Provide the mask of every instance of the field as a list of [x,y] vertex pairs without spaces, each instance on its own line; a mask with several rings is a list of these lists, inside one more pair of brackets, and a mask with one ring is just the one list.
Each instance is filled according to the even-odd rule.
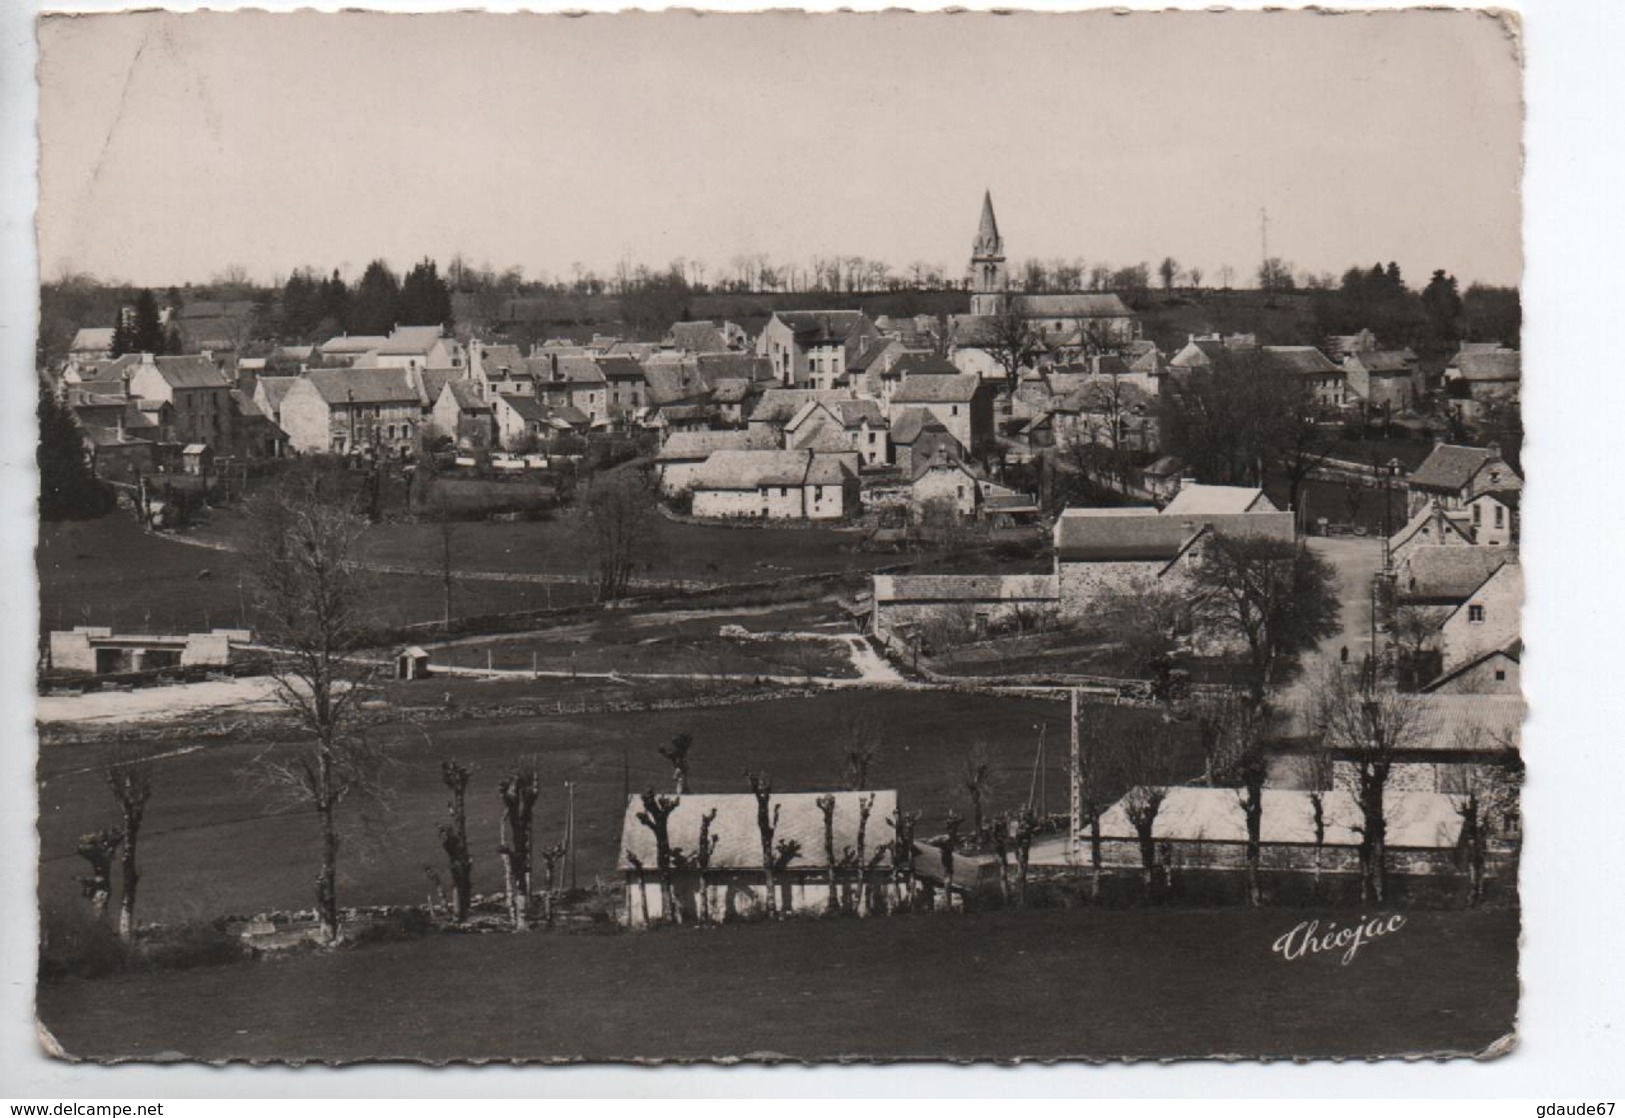
[[[840,787],[837,745],[854,719],[881,724],[885,740],[872,785],[897,789],[904,808],[924,810],[920,834],[931,834],[952,802],[966,809],[953,772],[974,741],[987,741],[996,763],[991,808],[1000,811],[1025,801],[1032,781],[1040,725],[1047,728],[1049,810],[1064,811],[1066,705],[1056,701],[932,692],[860,690],[677,710],[514,715],[415,722],[413,706],[437,708],[450,688],[437,680],[397,688],[392,698],[402,720],[370,730],[390,746],[392,801],[365,821],[354,812],[339,869],[342,904],[422,903],[425,866],[444,862],[435,832],[447,801],[438,766],[449,757],[477,766],[468,801],[477,891],[497,887],[498,781],[509,766],[528,754],[536,756],[544,790],[537,811],[537,835],[551,843],[561,830],[567,780],[576,782],[579,882],[613,877],[626,788],[669,787],[670,770],[655,749],[683,730],[694,735],[691,786],[695,792],[743,791],[746,768],[765,768],[780,792]],[[200,741],[179,727],[173,736],[147,743],[156,753],[193,749],[160,761],[142,838],[144,919],[171,921],[310,905],[318,850],[316,821],[308,810],[284,812],[248,786],[243,772],[267,743],[253,740]],[[76,836],[112,822],[112,801],[96,770],[99,746],[45,741],[40,756],[41,907],[45,911],[78,905]],[[453,692],[464,711],[476,695],[492,705],[571,694],[554,684],[463,683]],[[1201,768],[1194,743],[1183,734],[1174,739],[1180,771],[1194,776]],[[1109,706],[1090,709],[1107,730],[1121,719],[1153,719],[1155,714]],[[623,686],[623,699],[642,691]]]
[[[93,521],[42,524],[37,562],[40,585],[40,622],[42,631],[85,624],[109,625],[124,631],[182,631],[242,625],[248,620],[248,602],[242,580],[243,563],[235,553],[194,546],[144,532],[127,515],[115,514]],[[460,616],[540,609],[591,601],[590,587],[580,584],[547,584],[462,578],[454,589],[454,607]],[[440,619],[443,615],[443,589],[438,576],[379,575],[371,604],[374,618],[385,627]]]
[[184,972],[43,983],[38,1016],[69,1054],[82,1058],[299,1060],[422,1059],[827,1059],[847,1056],[885,1059],[1258,1056],[1298,1058],[1481,1052],[1512,1031],[1517,1006],[1517,915],[1509,909],[1408,913],[1403,928],[1362,948],[1348,966],[1332,953],[1285,961],[1270,947],[1300,920],[1327,919],[1325,912],[1284,909],[1071,909],[798,921],[780,924],[601,936],[447,936],[255,963],[202,967]]

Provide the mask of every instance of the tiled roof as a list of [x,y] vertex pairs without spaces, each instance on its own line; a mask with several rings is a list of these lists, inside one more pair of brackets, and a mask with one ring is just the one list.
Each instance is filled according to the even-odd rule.
[[1510,382],[1519,380],[1521,369],[1521,354],[1516,351],[1496,351],[1484,353],[1464,353],[1459,355],[1453,366],[1468,382]]
[[777,440],[771,431],[740,429],[735,430],[672,432],[657,455],[657,461],[703,461],[717,450],[767,450],[776,448]]
[[[809,483],[809,472],[818,456],[811,451],[797,450],[737,450],[727,449],[713,452],[695,473],[692,484],[693,489],[751,490],[767,486],[798,486]],[[820,475],[819,483],[826,480]]]
[[111,327],[90,327],[78,329],[69,347],[70,352],[88,352],[105,353],[111,350],[114,338],[115,330]]
[[521,420],[528,423],[543,423],[550,417],[552,410],[542,401],[531,395],[515,394],[504,394],[497,397],[505,404],[518,414]]
[[1015,305],[1026,317],[1045,318],[1102,318],[1131,317],[1133,312],[1116,293],[1073,293],[1075,294],[1015,295]]
[[1066,510],[1054,525],[1054,542],[1056,557],[1068,561],[1170,560],[1178,556],[1193,539],[1209,530],[1222,536],[1259,538],[1289,545],[1294,538],[1293,514],[1280,512],[1178,516],[1148,514],[1143,508],[1108,511],[1091,509],[1078,516],[1078,510]]
[[330,339],[319,346],[321,353],[331,355],[356,354],[375,351],[390,340],[382,335],[342,335]]
[[728,351],[726,339],[715,323],[708,321],[678,322],[673,325],[667,340],[671,346],[693,353],[719,353]]
[[154,363],[159,373],[171,388],[187,389],[228,388],[232,385],[230,380],[210,359],[200,356],[162,356],[154,358]]
[[771,423],[782,425],[790,420],[810,400],[829,402],[852,398],[849,391],[842,389],[797,389],[776,387],[766,389],[749,417],[751,423]]
[[911,375],[905,378],[893,395],[893,401],[898,404],[950,403],[967,403],[975,396],[981,385],[980,378],[974,374],[955,373],[951,375],[945,374]]
[[[670,845],[691,852],[698,848],[701,822],[710,811],[717,812],[709,831],[717,841],[709,862],[710,870],[763,870],[757,799],[751,793],[718,795],[684,794],[666,821]],[[895,791],[880,790],[872,792],[832,792],[835,802],[832,819],[833,843],[838,860],[848,848],[856,852],[861,814],[860,800],[874,798],[864,831],[865,860],[882,851],[877,868],[890,867],[890,844],[896,835],[886,821],[896,813],[897,799]],[[817,805],[820,792],[772,794],[769,810],[777,809],[776,841],[799,843],[800,855],[788,865],[788,873],[828,868],[823,814]],[[623,821],[618,869],[631,870],[629,851],[651,872],[658,866],[653,832],[636,819],[642,807],[639,797],[630,797]]]
[[742,378],[754,381],[769,381],[773,379],[772,365],[768,358],[744,353],[698,354],[697,363],[701,375],[710,383],[721,378]]
[[1317,375],[1337,374],[1344,371],[1314,346],[1267,346],[1262,349],[1271,359],[1291,372],[1298,374]]
[[719,404],[732,404],[743,403],[752,392],[756,382],[743,378],[727,377],[717,379],[714,383],[712,393],[712,401]]
[[908,353],[901,356],[889,370],[890,375],[905,377],[931,375],[961,375],[961,370],[945,358],[934,354]]
[[279,412],[284,398],[289,390],[301,379],[295,376],[260,376],[256,385],[263,393],[265,399],[271,410],[273,415]]
[[1096,413],[1114,410],[1143,412],[1150,409],[1152,401],[1148,394],[1136,384],[1107,377],[1091,377],[1056,405],[1056,410],[1067,412],[1085,412]]
[[775,317],[793,331],[797,341],[803,343],[844,341],[864,323],[866,316],[862,310],[817,310],[813,311],[777,311]]
[[561,354],[549,353],[543,356],[528,358],[525,363],[525,369],[539,383],[578,385],[588,386],[605,384],[606,380],[599,364],[599,359],[589,355]]
[[1385,350],[1357,352],[1350,355],[1348,361],[1357,363],[1370,374],[1408,374],[1414,367],[1417,361],[1416,354],[1408,350]]
[[1237,486],[1191,484],[1183,485],[1164,511],[1164,516],[1200,516],[1216,514],[1244,514],[1263,494],[1262,489]]
[[1143,469],[1141,473],[1146,476],[1164,478],[1178,475],[1184,467],[1183,459],[1173,456],[1164,456]]
[[359,404],[420,402],[420,397],[408,370],[382,368],[378,369],[337,369],[308,371],[304,376],[328,404],[344,404],[350,402]]
[[1410,476],[1409,483],[1413,488],[1423,488],[1456,492],[1466,488],[1478,471],[1488,462],[1497,457],[1492,451],[1483,448],[1441,444],[1433,449],[1429,456]]
[[1490,575],[1513,557],[1513,549],[1502,547],[1427,544],[1417,546],[1400,561],[1396,589],[1401,598],[1412,601],[1460,602],[1483,585]]
[[445,390],[450,391],[454,402],[460,411],[479,413],[492,411],[492,405],[480,397],[471,381],[464,379],[453,379],[445,382]]
[[926,409],[918,407],[907,407],[893,414],[891,422],[890,439],[893,443],[905,446],[912,445],[925,431],[936,431],[947,435],[946,428]]
[[[1166,841],[1244,843],[1248,840],[1246,821],[1236,790],[1229,788],[1169,787],[1155,819],[1156,838]],[[1389,789],[1385,797],[1384,810],[1389,848],[1450,849],[1456,845],[1462,823],[1457,797],[1441,793]],[[1313,808],[1307,791],[1266,788],[1262,794],[1261,841],[1266,844],[1316,844]],[[1323,793],[1324,843],[1329,846],[1359,846],[1361,839],[1362,815],[1353,792],[1334,790]],[[1132,791],[1101,817],[1101,837],[1116,840],[1135,840],[1138,834],[1125,810]]]
[[524,369],[524,359],[518,346],[507,344],[490,344],[476,343],[480,353],[481,368],[487,376],[498,375],[503,368],[517,371]]

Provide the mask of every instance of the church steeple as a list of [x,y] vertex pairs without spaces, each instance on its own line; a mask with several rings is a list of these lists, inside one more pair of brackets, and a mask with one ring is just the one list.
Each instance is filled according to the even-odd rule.
[[971,275],[971,314],[976,315],[990,315],[999,313],[1002,308],[1007,287],[1004,248],[994,213],[990,192],[986,190],[977,234],[974,241],[970,267]]

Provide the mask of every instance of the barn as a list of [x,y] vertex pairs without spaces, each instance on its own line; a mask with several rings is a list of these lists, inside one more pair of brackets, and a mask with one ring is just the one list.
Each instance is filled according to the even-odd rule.
[[[857,910],[860,890],[870,899],[863,907],[868,911],[890,883],[897,797],[894,790],[773,794],[767,807],[778,820],[773,839],[775,851],[786,852],[775,874],[775,908],[781,913],[822,913],[829,909],[833,879],[836,903],[847,910]],[[673,860],[672,880],[678,918],[684,921],[742,919],[763,915],[767,909],[767,884],[755,794],[683,794],[666,821]],[[666,920],[655,834],[637,818],[644,809],[639,796],[629,797],[624,816],[618,867],[626,884],[622,917],[627,926],[638,927]],[[702,825],[715,844],[703,870],[697,866]],[[826,841],[825,817],[818,800],[832,796],[831,843]],[[828,853],[832,844],[835,856],[833,868]]]

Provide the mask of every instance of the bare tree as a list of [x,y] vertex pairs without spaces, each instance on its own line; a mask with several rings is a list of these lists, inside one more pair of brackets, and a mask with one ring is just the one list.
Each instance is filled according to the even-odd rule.
[[1236,788],[1246,825],[1245,873],[1248,904],[1257,908],[1262,902],[1260,875],[1263,792],[1269,768],[1266,734],[1268,726],[1266,709],[1246,696],[1230,692],[1213,705],[1219,713],[1217,732],[1219,746],[1213,777],[1216,783]]
[[1314,859],[1313,878],[1315,894],[1318,900],[1321,885],[1325,840],[1327,825],[1325,797],[1332,788],[1333,780],[1333,762],[1328,751],[1316,748],[1307,755],[1304,776],[1309,788],[1308,795],[1314,839]]
[[914,852],[914,837],[920,815],[919,811],[907,812],[897,809],[887,821],[893,832],[891,870],[895,907],[913,910],[915,897],[913,868]]
[[1415,745],[1429,731],[1422,705],[1394,692],[1378,692],[1359,683],[1353,673],[1332,664],[1319,688],[1314,724],[1323,747],[1353,767],[1355,782],[1354,793],[1362,821],[1358,824],[1362,903],[1383,903],[1386,883],[1386,833],[1385,794],[1396,756]]
[[1080,824],[1089,830],[1091,874],[1090,895],[1092,900],[1098,901],[1103,877],[1102,818],[1113,804],[1121,778],[1123,743],[1105,733],[1099,722],[1089,719],[1084,708],[1080,708],[1078,765],[1076,774],[1080,812]]
[[1012,835],[1016,855],[1018,876],[1017,904],[1021,907],[1026,907],[1031,844],[1037,831],[1037,820],[1030,807],[1025,807],[1014,817]]
[[598,600],[612,600],[625,597],[638,563],[648,564],[660,551],[663,521],[658,511],[654,491],[637,474],[624,470],[597,476],[587,485],[569,514],[568,527],[577,554],[588,563],[595,577]]
[[685,731],[675,735],[670,744],[659,748],[659,754],[672,765],[675,783],[675,790],[678,796],[688,793],[689,757],[693,742],[692,735]]
[[449,822],[441,823],[438,828],[440,840],[448,858],[453,888],[453,920],[459,923],[467,919],[472,893],[472,859],[467,835],[466,816],[466,790],[473,768],[449,760],[442,763],[441,769],[443,782],[452,794],[447,809]]
[[951,911],[954,906],[955,876],[956,867],[955,862],[956,853],[963,845],[962,827],[965,819],[954,810],[950,809],[944,821],[944,833],[937,843],[941,856],[944,873],[944,880],[946,907]]
[[1005,299],[998,312],[978,324],[976,335],[965,342],[984,350],[1004,370],[1008,394],[1013,396],[1018,387],[1022,370],[1030,364],[1041,350],[1043,338],[1013,299]]
[[693,863],[697,871],[701,905],[700,920],[708,924],[712,922],[711,901],[708,877],[708,872],[711,858],[720,839],[711,830],[717,815],[717,809],[713,808],[702,815],[698,846],[693,858]]
[[499,792],[503,805],[500,840],[498,851],[504,861],[508,906],[514,931],[528,931],[529,925],[534,807],[539,797],[539,779],[534,767],[523,763],[519,768],[499,783]]
[[118,751],[109,757],[105,765],[105,775],[121,813],[123,846],[120,863],[121,897],[118,930],[121,938],[128,941],[134,938],[137,889],[140,875],[137,855],[139,836],[147,803],[152,794],[152,761],[132,752]]
[[854,912],[861,917],[868,912],[869,889],[868,885],[870,876],[885,854],[883,847],[870,854],[867,848],[867,828],[876,800],[874,792],[858,797],[859,817],[855,851],[850,851],[848,860],[857,868],[859,875],[854,897]]
[[106,828],[79,836],[76,853],[89,865],[89,872],[77,878],[85,898],[89,900],[94,917],[99,921],[105,919],[111,894],[111,881],[113,860],[123,840],[122,834],[115,828]]
[[769,919],[777,916],[777,906],[775,872],[774,840],[779,818],[779,805],[771,804],[772,784],[766,772],[747,772],[745,776],[757,804],[757,817],[766,887],[766,906]]
[[1011,900],[1009,875],[1010,839],[1014,827],[1013,820],[1007,815],[1001,815],[990,822],[986,833],[980,837],[985,844],[991,845],[998,863],[1001,904],[1005,907],[1009,907]]
[[1481,903],[1485,892],[1489,852],[1495,838],[1509,830],[1516,812],[1517,790],[1522,776],[1516,750],[1509,738],[1489,731],[1481,724],[1471,723],[1457,728],[1454,737],[1454,748],[1459,755],[1469,757],[1493,751],[1502,753],[1508,760],[1501,764],[1477,761],[1449,766],[1441,782],[1441,790],[1456,796],[1456,810],[1462,824],[1459,849],[1466,866],[1468,882],[1468,904],[1473,907]]
[[366,643],[365,574],[354,553],[365,522],[350,502],[333,497],[315,472],[297,474],[250,500],[247,510],[248,533],[242,549],[254,589],[254,612],[261,641],[272,649],[270,668],[279,702],[314,740],[307,749],[262,754],[256,761],[256,776],[264,787],[315,809],[321,830],[322,856],[316,886],[316,913],[324,941],[335,944],[340,935],[336,881],[340,838],[338,812],[342,804],[353,799],[382,800],[382,755],[355,726],[354,716],[373,669],[353,657]]
[[828,891],[827,912],[834,913],[840,908],[837,874],[838,861],[834,841],[834,813],[837,801],[833,794],[825,794],[818,797],[815,802],[823,817],[824,846],[828,875],[827,879]]
[[968,753],[962,758],[956,774],[960,789],[968,796],[972,812],[971,823],[972,835],[983,834],[984,811],[994,783],[991,752],[986,742],[979,740],[973,744]]
[[1122,799],[1124,811],[1137,836],[1142,865],[1143,880],[1148,896],[1155,887],[1159,869],[1166,873],[1166,867],[1160,866],[1154,830],[1157,817],[1175,781],[1170,762],[1166,729],[1137,721],[1125,725],[1119,732],[1120,752],[1116,758],[1127,790]]
[[885,734],[885,726],[881,717],[854,709],[843,710],[837,731],[839,744],[839,766],[843,782],[847,788],[857,791],[866,791],[874,771],[878,766]]
[[641,912],[642,924],[646,929],[650,923],[650,917],[647,897],[646,880],[643,872],[644,864],[639,856],[629,850],[625,852],[627,861],[636,876]]
[[643,809],[636,814],[636,820],[651,832],[655,840],[657,870],[660,876],[662,914],[666,920],[680,924],[682,920],[675,893],[673,878],[673,852],[669,835],[669,817],[680,805],[680,797],[657,795],[651,787],[641,794]]

